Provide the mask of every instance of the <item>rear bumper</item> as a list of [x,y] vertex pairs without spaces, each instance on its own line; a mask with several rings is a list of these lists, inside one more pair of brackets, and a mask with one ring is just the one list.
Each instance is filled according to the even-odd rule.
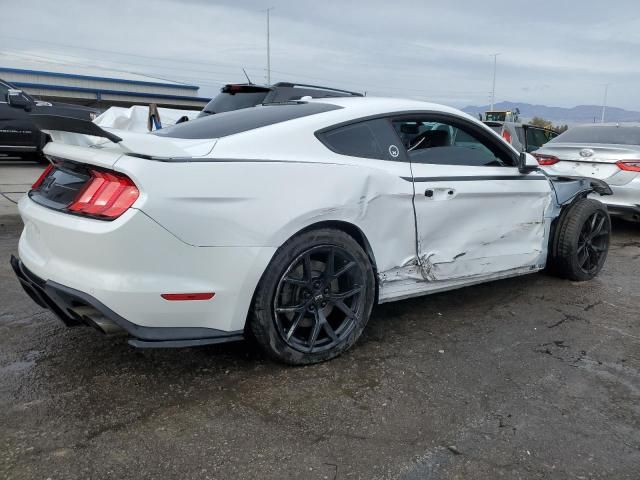
[[127,341],[133,346],[147,348],[185,347],[229,342],[243,339],[243,330],[228,332],[209,328],[195,327],[147,327],[135,324],[123,318],[91,295],[55,282],[42,279],[26,268],[19,259],[12,255],[10,260],[12,268],[26,293],[39,305],[50,310],[67,326],[89,325],[108,335],[128,334],[131,338]]
[[[198,247],[184,243],[142,212],[132,208],[115,220],[108,222],[66,214],[41,206],[25,195],[18,204],[24,225],[18,248],[18,258],[11,262],[17,275],[28,294],[39,304],[51,310],[68,325],[89,324],[107,333],[125,333],[132,337],[129,343],[141,347],[177,347],[237,340],[242,336],[255,288],[275,249],[271,247]],[[187,293],[214,292],[215,296],[208,300],[169,301],[162,295]]]
[[609,185],[613,193],[611,196],[599,196],[595,197],[606,205],[611,215],[616,216],[623,216],[640,222],[640,176],[636,176],[634,179],[622,185],[611,182]]

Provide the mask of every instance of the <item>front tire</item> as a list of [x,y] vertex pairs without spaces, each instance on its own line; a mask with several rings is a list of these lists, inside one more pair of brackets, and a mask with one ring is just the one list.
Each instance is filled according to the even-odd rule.
[[249,324],[255,339],[270,356],[285,363],[296,365],[311,364],[334,358],[352,346],[360,336],[368,321],[374,301],[375,289],[374,272],[368,256],[354,239],[342,231],[331,229],[319,229],[298,234],[278,249],[262,277],[255,294]]
[[576,281],[585,281],[594,278],[601,270],[606,259],[610,240],[611,224],[609,215],[605,205],[596,200],[584,198],[579,200],[573,204],[560,216],[549,261],[549,270],[558,276]]

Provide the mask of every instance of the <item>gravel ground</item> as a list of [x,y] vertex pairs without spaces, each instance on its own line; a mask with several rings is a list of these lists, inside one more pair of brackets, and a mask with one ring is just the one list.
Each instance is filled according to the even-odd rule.
[[298,369],[270,362],[249,343],[183,350],[134,350],[121,339],[106,339],[88,328],[66,329],[49,313],[40,309],[22,292],[8,265],[9,255],[17,251],[18,227],[0,227],[0,479],[150,478],[373,479],[636,479],[640,478],[640,276],[640,226],[616,223],[611,253],[602,275],[581,285],[538,274],[377,307],[364,336],[350,352],[331,362]]

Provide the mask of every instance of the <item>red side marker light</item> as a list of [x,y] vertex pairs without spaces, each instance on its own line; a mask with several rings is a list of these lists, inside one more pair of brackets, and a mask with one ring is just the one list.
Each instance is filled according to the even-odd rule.
[[512,143],[512,137],[509,131],[505,129],[502,133],[502,137],[510,144]]
[[161,297],[169,301],[180,301],[203,300],[209,300],[213,298],[215,294],[214,292],[204,292],[202,293],[169,293],[161,294]]

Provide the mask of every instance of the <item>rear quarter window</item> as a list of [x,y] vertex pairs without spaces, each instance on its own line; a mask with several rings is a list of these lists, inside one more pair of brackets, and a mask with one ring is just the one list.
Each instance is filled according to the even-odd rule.
[[316,136],[326,147],[338,154],[364,158],[398,161],[405,160],[399,139],[395,133],[389,121],[385,119],[374,119],[335,127],[330,129],[317,132]]
[[358,124],[348,125],[326,133],[322,136],[323,142],[334,151],[341,154],[352,156],[381,159],[382,157],[382,149],[368,121]]

